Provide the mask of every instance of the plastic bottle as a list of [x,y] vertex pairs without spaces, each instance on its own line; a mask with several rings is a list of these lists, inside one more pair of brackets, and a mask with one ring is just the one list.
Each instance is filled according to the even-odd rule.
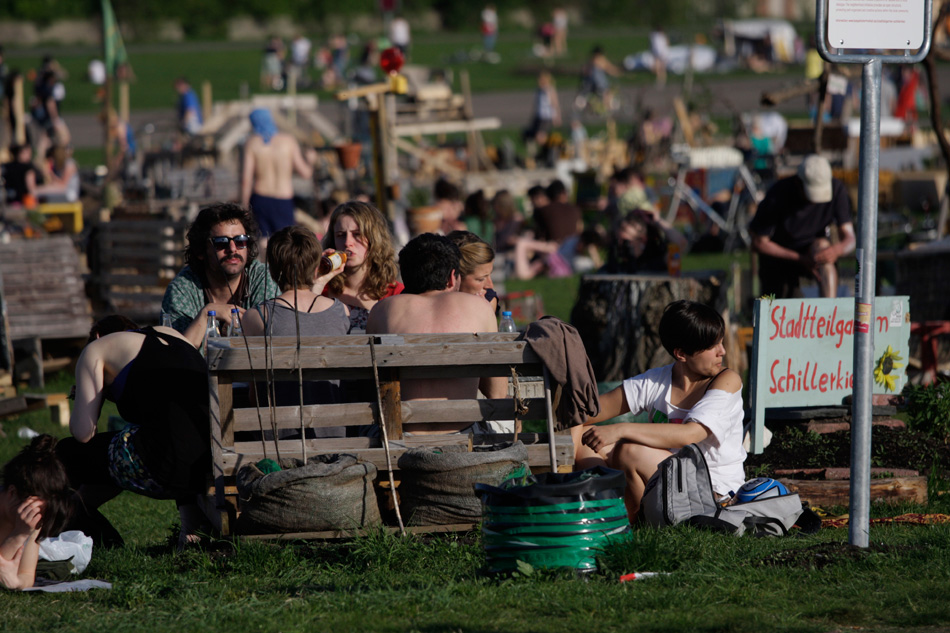
[[172,320],[171,315],[163,311],[161,314],[161,326],[172,328]]
[[516,332],[517,329],[512,317],[512,313],[509,311],[503,311],[498,330],[500,332]]
[[318,274],[322,276],[345,265],[347,260],[347,256],[345,252],[338,251],[331,254],[322,256],[318,269]]
[[243,330],[240,318],[240,311],[236,308],[232,308],[230,321],[228,331],[228,337],[243,337]]
[[669,242],[667,249],[667,259],[668,275],[675,277],[679,277],[681,274],[681,255],[679,245],[673,242]]
[[220,333],[216,318],[216,312],[213,310],[209,310],[207,314],[206,338],[220,338]]

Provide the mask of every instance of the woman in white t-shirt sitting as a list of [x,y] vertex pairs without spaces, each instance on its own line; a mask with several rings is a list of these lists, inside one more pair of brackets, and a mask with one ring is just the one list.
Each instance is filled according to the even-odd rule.
[[[656,471],[659,463],[685,445],[693,443],[699,446],[708,464],[714,492],[723,496],[737,489],[745,480],[743,465],[746,453],[742,445],[744,411],[741,396],[742,378],[733,370],[723,367],[724,348],[722,343],[725,329],[723,320],[717,312],[704,304],[683,300],[668,304],[660,321],[659,332],[662,344],[675,360],[672,364],[653,369],[624,381],[620,387],[600,396],[600,415],[571,430],[575,446],[575,470],[601,465],[624,470],[627,482],[625,501],[631,521],[635,520],[646,485]],[[647,414],[647,421],[662,424],[621,423],[599,426],[594,425],[629,412]]]

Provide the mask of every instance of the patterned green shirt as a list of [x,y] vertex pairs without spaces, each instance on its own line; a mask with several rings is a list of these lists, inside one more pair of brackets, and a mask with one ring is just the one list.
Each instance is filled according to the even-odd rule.
[[[170,283],[166,289],[162,304],[162,312],[171,316],[173,329],[183,333],[209,302],[200,275],[186,265]],[[250,309],[269,299],[276,297],[279,293],[276,284],[267,272],[266,266],[255,259],[247,270],[247,284],[240,301],[240,307]]]

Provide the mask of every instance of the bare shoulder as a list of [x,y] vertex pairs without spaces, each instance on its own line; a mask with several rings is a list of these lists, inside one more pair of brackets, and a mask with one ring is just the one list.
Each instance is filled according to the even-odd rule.
[[396,310],[401,309],[403,301],[394,301],[402,295],[398,295],[393,297],[388,297],[386,301],[379,301],[370,310],[366,326],[366,332],[371,334],[378,333],[386,333],[391,332],[392,322],[391,314]]
[[729,393],[734,393],[742,389],[742,380],[740,376],[735,370],[727,368],[714,378],[709,388],[725,391]]

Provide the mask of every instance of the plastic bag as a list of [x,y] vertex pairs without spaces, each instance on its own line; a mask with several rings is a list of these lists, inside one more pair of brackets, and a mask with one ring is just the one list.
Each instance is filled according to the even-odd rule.
[[82,532],[77,530],[62,532],[58,537],[52,537],[41,540],[39,544],[39,558],[51,561],[58,561],[71,559],[72,573],[79,574],[83,572],[90,562],[92,553],[93,539]]

